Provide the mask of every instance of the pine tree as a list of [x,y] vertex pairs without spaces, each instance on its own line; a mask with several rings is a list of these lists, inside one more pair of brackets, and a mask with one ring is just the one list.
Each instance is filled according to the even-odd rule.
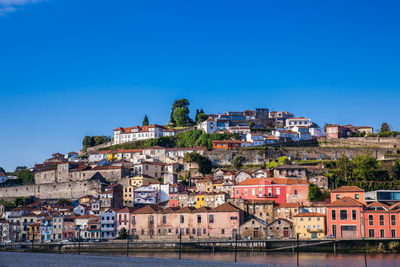
[[146,114],[143,121],[143,126],[148,126],[149,124],[149,120],[147,114]]

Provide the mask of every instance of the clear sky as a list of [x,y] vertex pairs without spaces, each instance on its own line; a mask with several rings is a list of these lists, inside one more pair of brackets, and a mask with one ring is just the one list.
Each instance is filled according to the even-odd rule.
[[148,114],[151,123],[167,123],[173,99],[188,98],[192,109],[202,108],[208,113],[213,113],[267,107],[274,110],[287,110],[299,116],[307,116],[320,125],[327,123],[348,123],[378,127],[385,120],[396,129],[400,129],[399,103],[400,95],[400,1],[259,1],[209,0],[196,1],[152,0],[133,1],[37,0],[0,0],[0,165],[10,172],[18,165],[31,166],[42,161],[55,152],[64,153],[79,149],[84,135],[112,135],[112,129],[121,126],[132,126],[142,122],[144,115]]

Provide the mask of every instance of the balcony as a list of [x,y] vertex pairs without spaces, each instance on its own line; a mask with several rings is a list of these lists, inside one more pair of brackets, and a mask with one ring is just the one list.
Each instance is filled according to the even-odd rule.
[[322,233],[325,231],[322,229],[312,229],[308,228],[307,231],[309,233]]

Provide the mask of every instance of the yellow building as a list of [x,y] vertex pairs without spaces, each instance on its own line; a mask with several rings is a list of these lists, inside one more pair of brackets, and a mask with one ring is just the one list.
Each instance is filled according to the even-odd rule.
[[201,193],[197,193],[196,196],[196,208],[204,207],[205,205],[205,193],[203,192],[199,192]]
[[79,203],[81,204],[85,204],[90,203],[92,198],[93,198],[93,196],[87,195],[84,196],[79,199]]
[[294,216],[294,228],[295,237],[298,233],[300,239],[305,239],[324,238],[326,233],[326,216],[323,214],[313,212],[309,213],[301,213]]
[[129,178],[129,185],[138,188],[136,187],[140,187],[145,183],[152,183],[157,182],[159,181],[155,178],[154,177],[143,174],[137,176]]
[[36,223],[29,225],[29,233],[28,240],[32,241],[34,235],[35,240],[33,241],[37,242],[41,241],[41,232],[40,223]]

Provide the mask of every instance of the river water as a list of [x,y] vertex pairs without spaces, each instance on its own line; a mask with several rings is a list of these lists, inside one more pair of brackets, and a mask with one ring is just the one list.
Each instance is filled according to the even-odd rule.
[[[393,266],[400,266],[400,254],[384,254],[380,253],[374,254],[366,254],[365,258],[363,253],[337,253],[336,255],[332,253],[321,253],[299,252],[299,266],[322,266],[337,267],[341,266],[352,267],[364,267],[366,262],[368,267]],[[271,253],[259,252],[237,252],[237,262],[244,263],[250,263],[267,264],[287,266],[297,266],[297,254],[289,252],[275,252]],[[198,252],[200,253],[191,252],[181,254],[182,259],[209,261],[234,262],[235,258],[235,254],[231,252]],[[164,258],[179,259],[179,253],[169,252],[130,252],[129,257],[141,257]],[[123,253],[103,253],[97,255],[120,256],[127,256]],[[96,255],[96,253],[90,253],[86,255]]]

